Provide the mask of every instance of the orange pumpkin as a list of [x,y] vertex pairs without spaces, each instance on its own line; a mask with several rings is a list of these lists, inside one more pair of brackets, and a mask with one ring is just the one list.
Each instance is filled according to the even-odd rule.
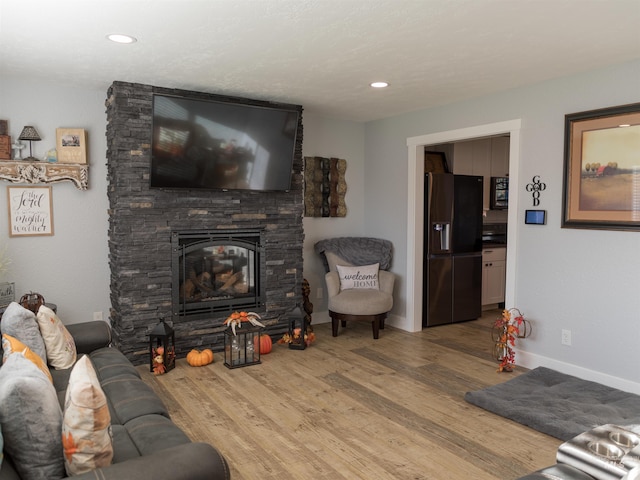
[[259,339],[260,345],[260,353],[263,354],[267,354],[271,352],[272,350],[272,340],[270,336],[266,334],[261,334]]
[[205,349],[202,351],[196,350],[198,349],[193,349],[188,353],[186,358],[187,362],[190,366],[204,366],[209,364],[213,362],[214,358],[213,352],[209,349]]

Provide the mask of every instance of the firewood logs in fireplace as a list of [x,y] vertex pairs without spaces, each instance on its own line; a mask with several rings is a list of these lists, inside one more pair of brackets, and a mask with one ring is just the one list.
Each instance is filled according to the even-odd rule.
[[180,300],[195,301],[226,295],[244,294],[248,292],[248,286],[241,271],[234,272],[227,265],[216,264],[212,269],[212,273],[206,271],[198,274],[193,266],[187,270],[187,278],[180,287]]
[[189,271],[189,276],[183,283],[180,288],[180,297],[187,300],[196,298],[197,297],[205,296],[210,293],[214,293],[211,287],[211,274],[204,272],[197,276],[194,269]]

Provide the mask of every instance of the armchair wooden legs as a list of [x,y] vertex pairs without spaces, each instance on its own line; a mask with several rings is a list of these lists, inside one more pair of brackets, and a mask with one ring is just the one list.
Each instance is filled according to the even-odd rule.
[[328,312],[332,320],[332,336],[337,338],[339,322],[341,322],[344,329],[347,321],[368,321],[372,322],[373,338],[378,340],[379,336],[379,330],[384,328],[384,323],[388,312],[374,315],[359,315],[343,314],[331,311]]

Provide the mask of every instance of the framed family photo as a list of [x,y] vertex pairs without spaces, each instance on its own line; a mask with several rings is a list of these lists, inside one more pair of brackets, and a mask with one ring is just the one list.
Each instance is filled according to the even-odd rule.
[[52,197],[52,190],[50,186],[23,186],[17,187],[7,186],[9,218],[9,234],[11,237],[22,236],[49,236],[53,235],[53,220]]
[[640,103],[614,107],[565,115],[564,179],[562,228],[575,228],[625,230],[640,230]]
[[58,128],[56,131],[56,140],[57,160],[61,163],[87,164],[87,145],[86,130],[78,128]]

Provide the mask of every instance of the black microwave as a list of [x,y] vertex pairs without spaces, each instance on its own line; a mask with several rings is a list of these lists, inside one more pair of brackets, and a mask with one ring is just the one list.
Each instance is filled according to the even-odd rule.
[[490,198],[490,208],[494,210],[508,209],[508,197],[509,177],[491,177]]

